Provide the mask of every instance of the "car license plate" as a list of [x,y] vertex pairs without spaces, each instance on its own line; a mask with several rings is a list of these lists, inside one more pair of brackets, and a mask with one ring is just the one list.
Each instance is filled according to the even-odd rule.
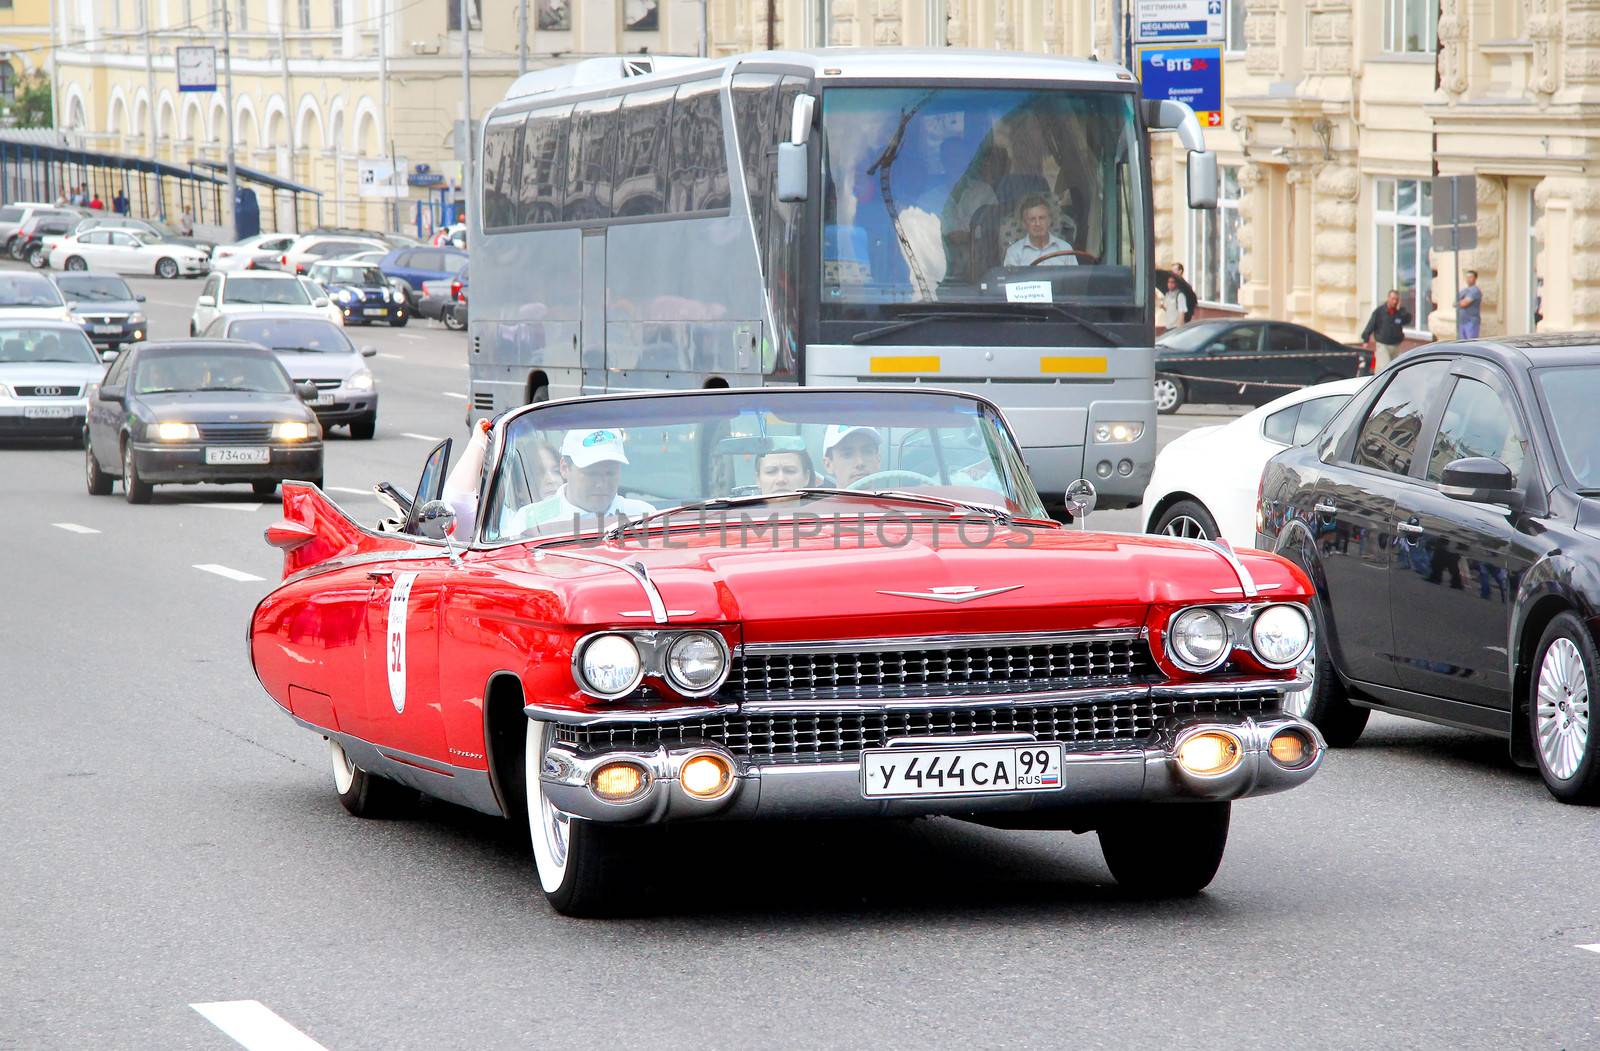
[[270,450],[266,447],[207,447],[205,451],[205,462],[209,465],[244,464],[266,464],[270,462]]
[[372,316],[380,316],[387,313],[387,308],[365,308],[363,312],[365,315]]
[[1009,792],[1048,792],[1062,789],[1063,745],[1055,743],[929,748],[896,748],[863,750],[861,763],[863,796],[868,798],[967,795]]
[[30,419],[60,419],[67,418],[72,414],[68,407],[24,407],[24,417]]
[[122,326],[118,325],[92,325],[92,332],[95,334],[104,334],[113,335],[122,333]]
[[330,406],[334,404],[336,396],[332,393],[319,393],[311,403],[315,406]]

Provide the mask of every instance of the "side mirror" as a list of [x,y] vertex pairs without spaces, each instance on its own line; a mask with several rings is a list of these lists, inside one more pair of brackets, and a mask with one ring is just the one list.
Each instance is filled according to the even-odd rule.
[[303,382],[295,385],[295,392],[302,401],[307,402],[312,402],[318,397],[318,391],[316,385],[312,382]]
[[806,200],[808,193],[808,150],[804,144],[783,143],[778,146],[777,167],[778,197],[782,202],[800,202]]
[[197,307],[212,307],[216,306],[216,298],[211,295],[201,295],[197,300]]
[[319,308],[327,307],[331,301],[325,297],[318,297],[313,300],[312,305]]
[[418,511],[416,523],[417,534],[425,538],[440,541],[447,540],[453,536],[456,520],[455,512],[444,500],[435,500],[424,504]]
[[1081,528],[1083,528],[1085,517],[1095,509],[1097,502],[1097,490],[1087,479],[1079,478],[1068,486],[1065,493],[1065,505]]
[[1142,103],[1146,124],[1154,131],[1173,131],[1178,134],[1181,144],[1189,151],[1187,188],[1189,207],[1195,209],[1212,209],[1217,206],[1219,177],[1216,155],[1207,151],[1202,129],[1192,108],[1185,103],[1174,100],[1147,100]]
[[1219,173],[1216,153],[1192,151],[1188,154],[1187,179],[1188,202],[1191,209],[1214,209],[1218,206],[1219,190]]
[[360,348],[361,356],[365,358],[371,358],[376,356],[378,352],[375,347],[369,346],[364,346]]
[[1521,495],[1516,486],[1515,476],[1508,466],[1496,459],[1487,457],[1468,457],[1452,461],[1444,467],[1441,477],[1441,493],[1449,498],[1473,502],[1492,503],[1515,507],[1521,504]]
[[139,293],[134,296],[136,302],[146,302],[147,298],[145,294]]
[[120,353],[118,350],[108,349],[104,349],[99,352],[100,359],[104,363],[114,362]]

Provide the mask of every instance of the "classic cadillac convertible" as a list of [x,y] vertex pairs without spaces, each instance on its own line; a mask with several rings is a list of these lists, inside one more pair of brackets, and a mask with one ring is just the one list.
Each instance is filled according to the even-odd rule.
[[255,610],[248,637],[258,679],[297,722],[328,739],[336,791],[352,814],[377,814],[416,791],[529,824],[539,880],[556,910],[594,915],[627,905],[639,826],[682,820],[947,815],[1008,828],[1096,831],[1112,875],[1139,893],[1196,893],[1213,879],[1225,847],[1232,799],[1299,786],[1319,768],[1325,745],[1313,726],[1282,711],[1312,644],[1307,579],[1283,559],[1190,540],[1084,532],[1047,519],[1000,411],[967,394],[862,389],[758,389],[599,397],[525,406],[494,422],[471,500],[440,501],[446,446],[434,451],[414,498],[383,485],[406,514],[395,532],[362,527],[313,486],[290,483],[268,541],[284,550],[284,581]]

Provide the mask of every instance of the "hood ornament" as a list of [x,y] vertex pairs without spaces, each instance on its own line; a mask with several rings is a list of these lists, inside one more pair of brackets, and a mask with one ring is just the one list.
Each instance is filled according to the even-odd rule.
[[1012,585],[980,590],[977,586],[959,585],[934,587],[922,592],[890,591],[879,590],[877,594],[949,603],[961,603],[1018,590],[1025,585]]

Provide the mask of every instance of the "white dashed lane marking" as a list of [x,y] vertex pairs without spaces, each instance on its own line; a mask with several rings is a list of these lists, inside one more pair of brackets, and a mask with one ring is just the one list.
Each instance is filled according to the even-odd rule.
[[1580,949],[1591,951],[1596,953],[1600,953],[1600,943],[1590,944],[1575,946]]
[[72,533],[81,534],[100,534],[100,530],[77,524],[64,522],[62,523],[51,523],[55,527]]
[[377,357],[394,360],[407,360],[404,355],[385,352],[380,352]]
[[238,1044],[250,1051],[328,1051],[324,1046],[302,1032],[257,1000],[197,1003],[189,1005]]
[[440,392],[445,396],[462,400],[467,400],[468,396],[464,393],[447,391],[445,392]]
[[265,579],[258,576],[217,564],[194,564],[193,568],[220,576],[231,580],[243,582],[257,582]]
[[402,436],[414,439],[432,442],[442,441],[443,439],[439,437],[412,432],[401,432]]
[[259,511],[264,504],[254,502],[235,503],[219,502],[196,502],[193,506],[251,512]]

